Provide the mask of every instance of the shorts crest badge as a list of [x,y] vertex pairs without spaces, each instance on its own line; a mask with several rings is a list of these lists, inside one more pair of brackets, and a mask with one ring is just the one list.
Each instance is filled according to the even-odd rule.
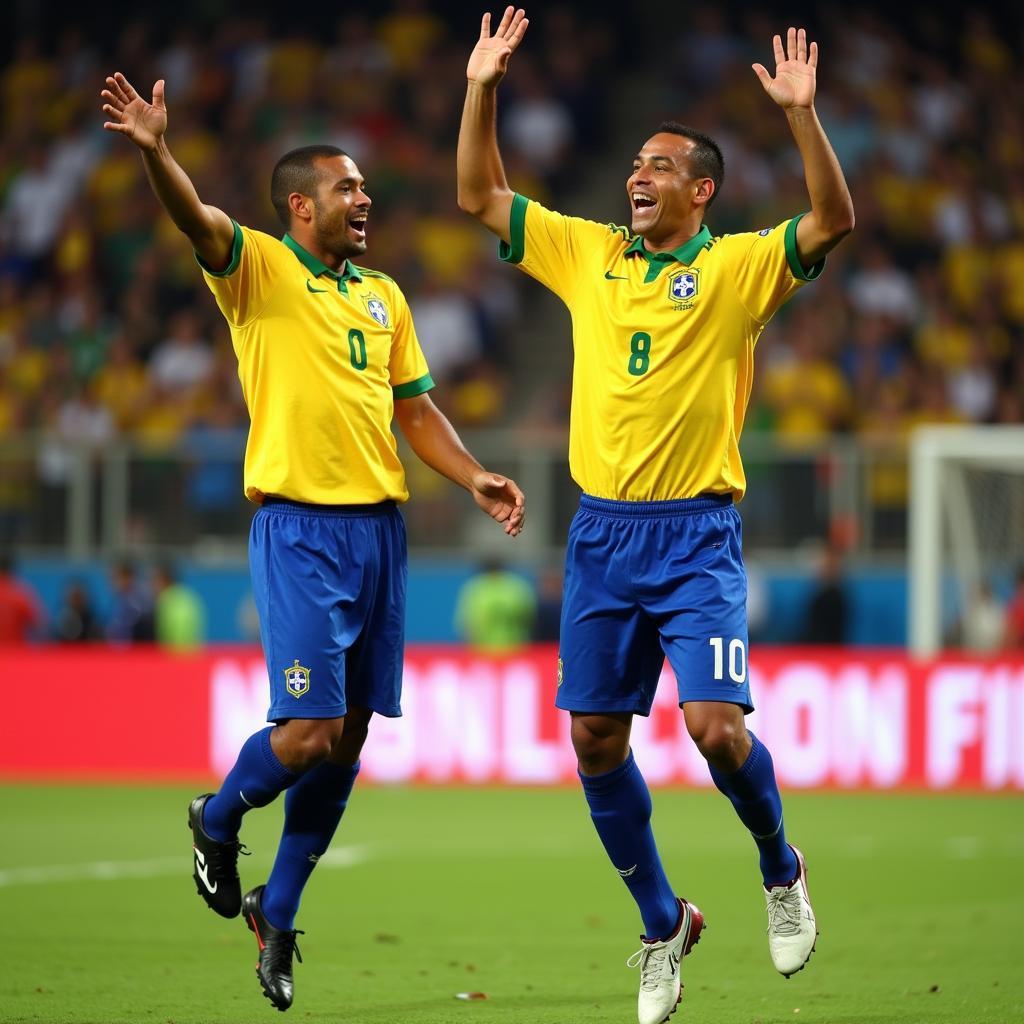
[[386,328],[389,326],[389,316],[387,307],[381,298],[375,295],[371,295],[365,299],[367,310],[372,318],[382,326]]
[[293,666],[284,670],[286,678],[286,690],[297,699],[304,695],[310,688],[310,669],[300,665],[296,658]]
[[670,282],[670,298],[676,303],[688,303],[697,296],[699,287],[699,270],[689,270],[672,275]]
[[556,686],[559,687],[562,685],[564,677],[564,666],[563,659],[560,657],[557,664],[557,681]]

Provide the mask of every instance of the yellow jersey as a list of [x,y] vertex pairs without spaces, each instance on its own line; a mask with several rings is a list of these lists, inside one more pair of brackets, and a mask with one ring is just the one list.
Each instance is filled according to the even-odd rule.
[[751,389],[754,346],[769,318],[802,284],[820,275],[824,261],[805,272],[796,250],[796,218],[764,231],[713,237],[707,227],[673,252],[651,253],[625,228],[561,215],[517,194],[512,201],[509,244],[500,243],[499,255],[548,287],[563,300],[572,315],[574,356],[569,455],[571,474],[584,492],[602,498],[633,501],[670,500],[710,493],[744,495],[745,478],[738,446]]
[[332,271],[286,234],[282,240],[236,224],[230,263],[223,271],[214,272],[200,261],[205,279],[230,327],[242,388],[251,421],[245,454],[244,487],[246,498],[259,504],[267,494],[312,504],[370,504],[392,499],[403,503],[409,496],[391,425],[395,400],[419,395],[434,387],[404,296],[391,277],[346,262],[341,274]]

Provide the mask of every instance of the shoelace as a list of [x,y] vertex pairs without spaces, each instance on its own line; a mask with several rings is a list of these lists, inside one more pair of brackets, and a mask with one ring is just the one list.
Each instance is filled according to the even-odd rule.
[[291,930],[279,930],[270,938],[266,941],[265,946],[268,951],[268,966],[273,973],[290,973],[293,952],[299,963],[303,962],[297,943],[297,935],[306,933],[297,929]]
[[239,854],[247,856],[251,853],[244,844],[238,841],[214,845],[208,854],[208,861],[215,877],[222,874],[230,876],[235,873]]
[[669,948],[667,944],[662,943],[646,944],[626,961],[626,966],[632,968],[639,966],[641,974],[641,988],[647,991],[654,991],[659,983],[666,960]]
[[795,884],[788,888],[776,887],[769,890],[767,903],[768,917],[768,931],[783,935],[793,935],[799,932],[802,909],[802,900],[799,885]]

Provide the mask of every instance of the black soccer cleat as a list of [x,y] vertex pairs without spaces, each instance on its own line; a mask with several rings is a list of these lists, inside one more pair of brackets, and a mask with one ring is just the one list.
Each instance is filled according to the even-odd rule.
[[188,824],[193,836],[193,875],[198,893],[210,908],[225,918],[237,917],[241,909],[241,890],[237,864],[239,853],[248,853],[238,839],[230,842],[220,842],[207,835],[202,826],[204,805],[214,794],[202,794],[191,801],[188,810]]
[[248,927],[256,936],[259,948],[259,959],[256,970],[264,995],[278,1010],[285,1011],[292,1005],[293,996],[292,956],[293,952],[301,964],[302,958],[297,945],[297,934],[305,934],[299,930],[277,929],[268,922],[261,909],[261,897],[265,886],[258,886],[243,896],[242,905],[245,919]]

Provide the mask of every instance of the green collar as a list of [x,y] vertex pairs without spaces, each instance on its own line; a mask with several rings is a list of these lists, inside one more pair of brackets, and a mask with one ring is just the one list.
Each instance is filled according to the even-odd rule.
[[339,290],[345,290],[342,284],[348,280],[362,281],[362,277],[350,261],[346,260],[341,273],[333,271],[292,238],[289,234],[285,234],[282,239],[283,243],[289,248],[300,262],[316,277],[324,275],[337,282]]
[[673,261],[689,266],[703,247],[712,239],[711,231],[703,224],[700,231],[688,241],[672,251],[652,253],[645,248],[643,236],[637,236],[625,251],[624,256],[641,255],[651,263],[657,262],[663,264]]

